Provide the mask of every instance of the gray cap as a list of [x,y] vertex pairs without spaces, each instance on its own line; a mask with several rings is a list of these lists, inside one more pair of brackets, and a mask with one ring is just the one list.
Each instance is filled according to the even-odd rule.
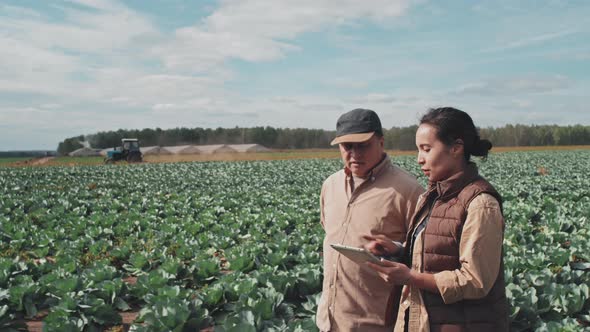
[[382,137],[382,128],[380,120],[377,114],[371,110],[358,108],[341,115],[337,122],[336,137],[330,144],[334,145],[342,143],[355,143],[367,141],[377,132]]

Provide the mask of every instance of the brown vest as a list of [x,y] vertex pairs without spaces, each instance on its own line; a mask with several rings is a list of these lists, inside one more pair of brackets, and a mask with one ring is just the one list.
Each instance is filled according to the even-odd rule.
[[[486,193],[495,197],[501,203],[501,197],[493,187],[486,180],[479,176],[475,164],[470,163],[464,172],[458,174],[447,180],[431,185],[425,197],[428,198],[431,193],[438,196],[431,210],[428,222],[424,232],[423,272],[430,273],[459,269],[461,265],[459,259],[459,246],[463,227],[467,214],[467,209],[471,201],[479,194]],[[485,297],[475,300],[464,300],[451,304],[445,304],[441,296],[427,291],[422,292],[423,297],[428,314],[431,331],[442,331],[446,332],[463,331],[508,331],[509,327],[508,314],[508,305],[505,293],[504,266],[502,257],[498,277],[490,291]],[[414,216],[420,216],[423,209],[428,208],[426,198]],[[419,220],[413,220],[413,224],[410,229],[414,228]],[[408,241],[411,232],[408,232]]]

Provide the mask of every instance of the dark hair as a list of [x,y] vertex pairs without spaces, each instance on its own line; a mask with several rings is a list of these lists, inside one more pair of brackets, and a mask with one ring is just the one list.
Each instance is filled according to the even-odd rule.
[[471,155],[486,158],[490,149],[492,148],[492,143],[486,139],[481,139],[471,117],[466,113],[453,107],[443,107],[439,108],[432,108],[420,119],[420,125],[425,124],[431,125],[437,129],[437,138],[449,147],[458,139],[462,139],[464,146],[464,158],[469,161]]

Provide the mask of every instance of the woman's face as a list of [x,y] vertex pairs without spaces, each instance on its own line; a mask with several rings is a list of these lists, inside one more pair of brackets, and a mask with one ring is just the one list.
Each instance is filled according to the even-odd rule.
[[463,169],[465,163],[463,155],[463,146],[461,141],[459,140],[449,147],[437,138],[437,129],[431,125],[427,124],[421,124],[416,133],[416,145],[418,149],[418,156],[417,161],[428,180],[433,182],[445,180]]

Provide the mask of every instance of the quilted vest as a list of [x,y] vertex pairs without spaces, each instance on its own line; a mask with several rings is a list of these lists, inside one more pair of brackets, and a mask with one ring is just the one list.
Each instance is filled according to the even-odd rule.
[[[431,184],[428,192],[424,196],[428,198],[436,190],[438,196],[432,207],[427,225],[424,232],[423,272],[430,273],[459,269],[461,265],[459,259],[459,246],[463,227],[467,214],[467,209],[471,201],[479,194],[486,193],[495,197],[502,204],[501,197],[491,184],[478,175],[476,164],[469,163],[465,171],[447,180]],[[509,331],[508,310],[508,305],[505,293],[504,269],[503,258],[501,258],[500,273],[489,293],[484,298],[473,300],[464,300],[451,304],[445,304],[441,296],[427,291],[422,292],[424,301],[429,317],[430,328],[432,332],[476,331],[480,332],[493,331]],[[429,207],[426,198],[417,211],[416,216],[421,215],[421,210]],[[410,229],[414,228],[418,220],[413,220],[413,224]]]

